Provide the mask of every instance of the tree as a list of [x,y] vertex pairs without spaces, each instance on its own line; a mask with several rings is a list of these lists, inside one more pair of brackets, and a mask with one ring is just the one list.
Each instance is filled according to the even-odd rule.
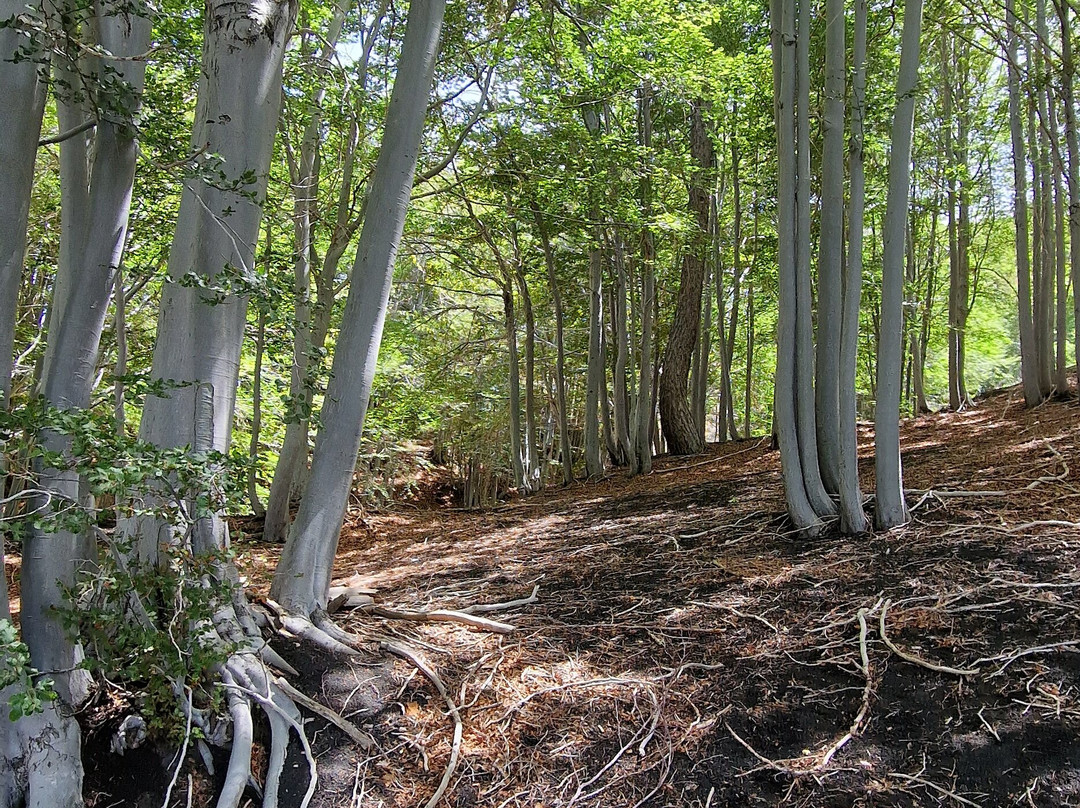
[[271,593],[289,612],[321,622],[326,605],[332,565],[345,512],[370,393],[388,301],[394,261],[404,225],[432,79],[445,6],[443,0],[410,4],[404,43],[387,115],[382,144],[393,146],[381,149],[372,181],[341,330],[335,352],[332,376],[320,416],[321,427],[315,445],[310,481],[275,574]]
[[661,365],[659,384],[660,416],[669,453],[678,455],[700,453],[704,448],[704,436],[698,429],[687,399],[689,370],[694,349],[699,337],[705,262],[704,254],[710,216],[709,194],[706,188],[706,177],[713,164],[713,147],[704,123],[703,103],[699,98],[690,105],[690,147],[693,165],[689,186],[689,209],[694,218],[695,228],[691,243],[683,257],[677,303]]
[[882,270],[881,325],[878,353],[875,416],[875,521],[878,529],[889,529],[908,521],[909,516],[904,496],[899,439],[899,431],[903,329],[904,260],[906,253],[907,213],[909,205],[911,152],[922,21],[922,0],[908,0],[905,4],[899,69],[889,162],[889,185],[883,237]]

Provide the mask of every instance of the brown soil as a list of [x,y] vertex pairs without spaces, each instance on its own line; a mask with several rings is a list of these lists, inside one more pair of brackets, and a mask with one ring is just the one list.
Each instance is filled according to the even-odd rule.
[[[409,641],[440,672],[464,720],[460,759],[442,806],[565,806],[765,806],[1080,805],[1080,630],[1076,594],[1080,587],[1080,478],[1075,448],[1080,422],[1075,404],[1051,403],[1027,412],[1013,390],[959,413],[916,418],[904,424],[905,480],[910,488],[967,493],[961,496],[913,495],[914,519],[909,526],[885,534],[805,540],[786,530],[777,454],[765,439],[710,447],[704,457],[660,459],[652,475],[574,485],[477,513],[425,506],[367,515],[343,533],[338,570],[379,589],[378,602],[404,608],[458,608],[524,597],[539,583],[537,602],[490,616],[514,623],[515,633],[502,637],[451,623],[405,623],[356,614],[338,616],[351,631]],[[283,649],[306,663],[302,687],[374,733],[380,749],[363,755],[335,730],[309,723],[321,774],[315,806],[419,806],[434,793],[450,757],[453,728],[443,699],[408,663],[367,658],[347,663]],[[275,560],[273,548],[247,542],[241,553],[257,591]],[[106,784],[90,777],[98,806],[117,804]],[[302,792],[304,766],[298,760],[292,787]],[[872,462],[864,453],[865,486],[871,488]],[[182,777],[175,802],[188,799]]]

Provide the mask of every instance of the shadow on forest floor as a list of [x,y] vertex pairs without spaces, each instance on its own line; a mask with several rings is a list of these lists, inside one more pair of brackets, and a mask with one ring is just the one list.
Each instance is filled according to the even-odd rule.
[[[406,508],[352,522],[343,535],[337,570],[379,590],[378,602],[408,608],[460,608],[521,598],[539,583],[537,602],[496,616],[517,626],[503,638],[450,623],[404,623],[355,614],[338,616],[354,631],[408,639],[439,669],[464,718],[461,760],[442,805],[465,806],[761,806],[1080,805],[1080,627],[1076,595],[1080,587],[1080,470],[1073,461],[1080,422],[1075,404],[1053,403],[1025,412],[1017,392],[1006,390],[963,412],[920,417],[904,424],[905,480],[912,489],[1002,493],[945,497],[914,495],[914,522],[887,534],[805,540],[786,533],[777,456],[766,439],[711,446],[702,458],[660,458],[652,475],[574,485],[480,512]],[[358,793],[369,806],[422,806],[435,789],[451,754],[452,727],[440,697],[404,663],[392,663],[397,687],[385,688],[387,669],[320,661],[304,684],[375,734],[385,754],[365,757],[329,728],[316,735],[321,782],[314,806],[347,806]],[[241,549],[256,585],[273,565],[273,552],[252,542]],[[863,434],[864,487],[872,485],[869,431]]]

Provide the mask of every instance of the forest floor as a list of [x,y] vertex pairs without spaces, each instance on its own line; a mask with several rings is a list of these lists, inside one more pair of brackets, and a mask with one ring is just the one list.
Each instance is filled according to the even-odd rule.
[[[909,419],[903,425],[904,470],[914,517],[908,526],[887,533],[806,540],[787,531],[777,456],[767,439],[712,445],[702,457],[659,459],[652,474],[556,488],[488,510],[468,512],[431,503],[351,518],[342,538],[337,571],[377,590],[377,603],[401,609],[455,609],[525,598],[539,586],[535,602],[487,616],[514,624],[514,633],[500,635],[449,622],[410,622],[339,611],[340,623],[366,637],[394,638],[418,649],[442,678],[462,720],[459,760],[440,804],[451,808],[687,806],[1080,806],[1080,469],[1076,449],[1080,418],[1076,403],[1050,403],[1026,412],[1016,389],[983,398],[968,410]],[[408,663],[372,654],[354,660],[305,657],[303,688],[372,733],[378,746],[366,754],[317,719],[308,726],[320,767],[315,806],[423,806],[436,790],[451,758],[455,729],[444,698]],[[278,549],[249,539],[240,543],[241,559],[255,593],[263,592]],[[114,804],[122,765],[103,751],[88,769],[98,808]],[[864,488],[872,489],[872,439],[869,430],[861,436]],[[296,760],[297,788],[307,767]],[[187,800],[182,779],[174,803]]]

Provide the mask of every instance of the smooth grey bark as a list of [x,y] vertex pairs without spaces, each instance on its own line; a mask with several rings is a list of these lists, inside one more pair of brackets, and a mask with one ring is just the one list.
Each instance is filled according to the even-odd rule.
[[554,256],[546,221],[538,204],[533,201],[531,209],[543,251],[549,287],[552,298],[555,316],[555,332],[556,352],[555,377],[556,398],[560,452],[564,485],[570,485],[573,481],[573,448],[570,442],[565,367],[564,319],[562,297],[556,273]]
[[820,226],[817,283],[817,327],[815,395],[816,433],[822,482],[829,494],[839,493],[839,472],[842,436],[839,418],[840,368],[843,297],[842,268],[844,201],[845,68],[846,56],[844,0],[826,0],[826,29],[823,125],[824,136],[821,172]]
[[351,284],[333,362],[332,374],[321,412],[310,480],[275,574],[271,593],[285,608],[306,616],[325,608],[332,567],[348,499],[377,360],[393,273],[394,260],[401,237],[412,187],[445,7],[444,0],[410,4],[399,65],[390,99],[381,148],[371,182],[367,208],[353,270]]
[[1056,0],[1055,6],[1059,20],[1061,34],[1062,96],[1067,154],[1067,172],[1069,196],[1068,214],[1070,275],[1073,292],[1074,336],[1074,358],[1080,387],[1080,327],[1075,327],[1075,323],[1080,323],[1080,296],[1077,292],[1080,287],[1080,145],[1078,141],[1074,86],[1076,69],[1072,41],[1072,21],[1070,17],[1070,7],[1066,0]]
[[[588,252],[588,335],[584,451],[587,477],[592,478],[603,474],[604,466],[601,454],[601,397],[606,398],[604,358],[602,351],[603,313],[602,278],[603,271],[602,234],[598,202],[590,202],[591,242]],[[600,131],[600,120],[595,104],[587,104],[582,110],[584,122],[587,130],[594,139],[598,138]],[[590,193],[597,193],[594,188]]]
[[799,434],[796,417],[795,351],[797,308],[796,281],[796,159],[795,60],[794,0],[771,0],[772,42],[776,107],[778,163],[777,199],[778,283],[777,359],[774,388],[774,428],[779,449],[788,515],[797,530],[812,534],[819,532],[823,525],[807,495],[799,444]]
[[507,343],[508,368],[509,446],[511,465],[515,487],[519,489],[523,488],[525,475],[522,454],[521,431],[521,406],[519,352],[517,341],[517,326],[512,281],[507,274],[501,280],[501,292],[504,320],[504,331]]
[[[1034,314],[1038,352],[1038,368],[1041,393],[1045,397],[1053,393],[1053,290],[1055,271],[1052,188],[1050,147],[1046,123],[1048,119],[1047,94],[1043,88],[1034,88],[1029,102],[1034,185],[1036,193],[1036,213],[1033,230],[1034,292]],[[1046,18],[1045,0],[1035,0],[1036,22],[1034,38],[1029,40],[1029,59],[1035,76],[1041,76],[1047,68],[1047,58],[1043,46],[1049,42]]]
[[523,452],[524,475],[523,480],[525,491],[530,493],[539,491],[543,484],[543,480],[537,444],[537,435],[535,395],[535,360],[536,326],[534,310],[516,228],[516,223],[512,223],[511,238],[513,249],[513,262],[514,276],[522,308],[525,324],[525,378]]
[[875,523],[881,529],[890,529],[910,520],[903,489],[899,433],[903,316],[905,242],[910,194],[911,153],[922,21],[922,0],[907,0],[904,9],[900,64],[896,91],[897,105],[894,112],[889,163],[889,181],[883,237],[881,306],[881,333],[879,341],[875,411]]
[[[29,59],[16,63],[10,58],[27,43],[13,26],[0,29],[0,97],[6,99],[6,108],[0,119],[0,208],[4,213],[0,218],[0,409],[6,410],[9,404],[14,358],[13,354],[19,292],[25,259],[27,232],[35,160],[41,129],[47,85],[41,72],[42,66]],[[9,612],[4,556],[4,537],[0,534],[0,618],[6,617]],[[24,10],[24,3],[19,0],[0,0],[0,19],[7,19]],[[7,473],[0,459],[0,492]]]
[[745,384],[743,406],[744,436],[748,438],[752,437],[751,424],[751,417],[753,382],[754,341],[755,321],[754,286],[752,278],[747,287],[747,318]]
[[630,433],[630,411],[628,389],[629,338],[627,305],[628,281],[625,251],[623,247],[621,234],[617,231],[613,236],[613,253],[614,275],[611,293],[612,338],[614,343],[612,378],[613,436],[615,447],[614,463],[619,466],[629,465],[631,456]]
[[[312,307],[312,273],[315,254],[314,231],[318,220],[317,201],[319,186],[319,151],[325,86],[319,82],[307,104],[307,122],[296,155],[288,149],[293,196],[294,256],[293,266],[295,306],[292,368],[290,372],[289,407],[285,435],[272,481],[264,520],[263,535],[266,541],[283,541],[287,527],[289,503],[300,493],[308,458],[308,439],[312,356],[318,346],[314,345],[317,326],[312,319],[322,315],[321,299]],[[344,0],[335,6],[319,52],[313,62],[314,70],[321,73],[330,70],[347,14],[353,3]],[[375,32],[382,18],[380,11],[373,24],[372,33],[363,39],[360,63],[361,85],[364,80]],[[350,147],[355,151],[354,138],[350,137]],[[353,160],[351,152],[345,160]],[[351,181],[351,167],[347,174]]]
[[704,175],[713,166],[713,148],[704,125],[702,100],[697,100],[691,104],[690,127],[690,149],[693,166],[689,184],[689,208],[697,227],[683,257],[676,307],[662,359],[659,383],[659,407],[662,426],[669,453],[674,455],[697,454],[704,450],[704,440],[698,429],[688,400],[688,378],[693,352],[699,337],[704,271],[703,248],[708,231],[710,202]]
[[1048,104],[1048,133],[1053,160],[1052,177],[1052,189],[1054,220],[1054,242],[1056,299],[1055,304],[1055,364],[1054,387],[1059,396],[1068,393],[1068,381],[1066,352],[1067,336],[1067,299],[1066,274],[1067,270],[1065,212],[1065,194],[1063,179],[1065,172],[1058,132],[1056,105],[1051,97]]
[[1021,361],[1021,376],[1026,406],[1033,407],[1042,401],[1038,377],[1035,333],[1032,310],[1032,284],[1028,232],[1028,208],[1026,164],[1027,160],[1021,112],[1022,103],[1018,57],[1018,24],[1014,0],[1006,0],[1006,58],[1009,101],[1009,116],[1014,182],[1014,216],[1018,301],[1018,315]]
[[[208,183],[196,177],[185,182],[158,316],[157,335],[152,364],[152,378],[177,383],[161,396],[147,395],[140,426],[140,438],[164,449],[200,445],[223,453],[229,448],[250,286],[255,274],[255,251],[280,105],[283,55],[297,10],[291,0],[262,0],[248,3],[214,0],[207,7],[204,25],[203,66],[192,136],[193,148],[221,155],[225,182]],[[140,520],[137,530],[139,556],[143,564],[158,564],[160,543],[171,540],[168,530],[152,520]],[[225,523],[215,517],[198,538],[200,552],[227,546]],[[198,286],[184,282],[189,276],[200,279]],[[198,288],[203,282],[214,288],[208,291]]]
[[862,293],[863,239],[865,203],[865,153],[864,126],[866,100],[867,0],[855,0],[851,124],[849,163],[850,184],[848,257],[843,267],[841,325],[838,368],[838,423],[839,441],[837,465],[840,522],[841,532],[851,536],[867,529],[858,474],[856,377],[859,334],[859,314]]
[[809,52],[810,48],[810,0],[799,0],[797,14],[796,63],[796,140],[795,273],[796,309],[794,353],[795,401],[799,447],[807,497],[818,516],[832,516],[835,512],[835,507],[821,479],[817,437],[814,383],[814,355],[811,277],[811,167],[809,114],[810,84]]
[[650,223],[652,214],[651,156],[652,136],[652,87],[646,81],[639,92],[637,118],[638,136],[644,160],[639,181],[639,192],[643,221],[640,235],[641,318],[638,368],[639,372],[632,427],[632,473],[645,475],[651,471],[652,461],[651,433],[655,406],[653,402],[655,365],[654,358],[654,312],[656,304],[655,287],[655,247]]

